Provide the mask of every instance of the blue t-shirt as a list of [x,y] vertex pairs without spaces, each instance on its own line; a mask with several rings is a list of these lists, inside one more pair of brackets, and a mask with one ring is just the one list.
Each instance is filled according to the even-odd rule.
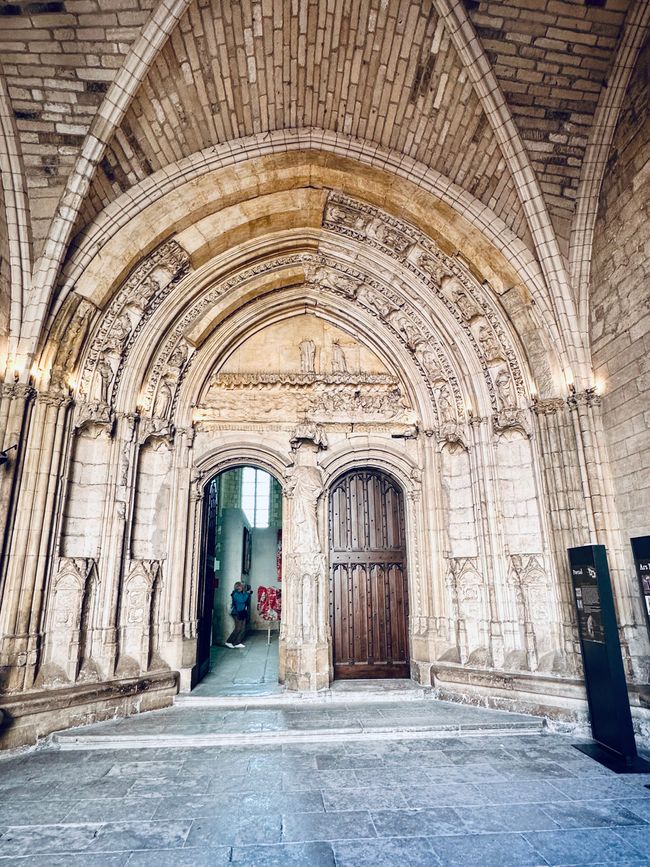
[[247,611],[247,603],[249,595],[247,592],[239,591],[233,591],[231,595],[233,604],[233,612],[240,620],[244,617]]

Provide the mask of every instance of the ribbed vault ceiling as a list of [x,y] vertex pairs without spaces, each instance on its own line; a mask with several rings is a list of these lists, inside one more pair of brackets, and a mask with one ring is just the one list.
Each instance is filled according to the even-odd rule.
[[192,5],[159,56],[116,133],[102,163],[79,223],[86,224],[100,209],[143,177],[175,160],[215,144],[269,130],[315,127],[364,139],[405,154],[441,172],[501,214],[515,231],[525,236],[524,219],[513,184],[489,124],[447,34],[429,2],[388,3],[377,0],[325,4],[317,0],[301,3],[296,16],[294,1],[224,3],[214,0]]

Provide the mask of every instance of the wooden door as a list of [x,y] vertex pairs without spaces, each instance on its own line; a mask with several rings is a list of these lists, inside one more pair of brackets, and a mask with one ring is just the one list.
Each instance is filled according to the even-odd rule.
[[403,496],[395,481],[378,470],[365,469],[351,471],[339,479],[332,488],[330,498],[330,612],[333,640],[334,674],[336,678],[372,678],[409,677],[407,575]]

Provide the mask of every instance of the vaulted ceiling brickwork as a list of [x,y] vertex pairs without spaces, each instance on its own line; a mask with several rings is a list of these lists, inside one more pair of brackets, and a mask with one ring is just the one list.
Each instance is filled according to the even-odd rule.
[[[18,0],[0,5],[0,53],[10,101],[8,111],[17,130],[29,199],[29,272],[50,231],[56,251],[48,278],[53,284],[71,237],[83,230],[107,206],[135,184],[185,156],[244,137],[286,130],[315,129],[350,139],[418,161],[458,185],[504,221],[542,263],[553,258],[555,270],[566,267],[557,254],[542,248],[552,232],[544,220],[548,208],[561,253],[567,255],[583,162],[597,106],[607,86],[629,17],[650,0],[395,0],[94,0]],[[160,37],[151,42],[153,58],[130,56],[128,97],[117,111],[118,96],[105,100],[112,83],[153,15]],[[101,106],[107,150],[90,141],[88,151],[100,159],[96,171],[70,175]],[[489,79],[493,71],[506,104],[498,94],[478,98],[477,70]],[[73,205],[65,199],[57,219],[70,220],[65,232],[52,220],[69,180]],[[528,159],[542,192],[528,182]],[[518,168],[511,154],[525,151]],[[457,24],[467,14],[472,27]]]
[[429,3],[368,0],[331,4],[310,0],[297,6],[295,2],[245,2],[230,4],[215,1],[193,3],[157,59],[106,153],[79,225],[88,222],[105,204],[148,174],[181,157],[214,144],[264,131],[301,127],[317,127],[363,139],[407,155],[441,172],[498,212],[515,231],[525,236],[526,230],[516,191],[485,115],[446,32]]
[[98,0],[66,0],[62,2],[26,2],[0,3],[0,58],[6,78],[21,142],[37,250],[45,236],[60,196],[93,119],[128,50],[156,4],[155,0],[119,0],[109,3]]
[[575,0],[465,0],[470,17],[488,55],[538,176],[559,237],[566,248],[584,153],[601,89],[606,84],[630,0],[610,0],[605,4],[579,2]]

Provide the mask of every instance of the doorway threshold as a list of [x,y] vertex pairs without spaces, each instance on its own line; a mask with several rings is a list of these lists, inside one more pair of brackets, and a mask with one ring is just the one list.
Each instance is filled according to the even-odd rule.
[[422,701],[436,699],[433,687],[425,687],[406,679],[358,680],[334,681],[330,687],[315,691],[304,691],[290,690],[276,683],[274,689],[263,690],[261,685],[246,687],[233,687],[227,692],[221,689],[219,694],[205,695],[197,694],[197,689],[189,694],[178,694],[173,701],[175,706],[202,707],[256,707],[337,704],[374,704],[397,701],[402,702]]

